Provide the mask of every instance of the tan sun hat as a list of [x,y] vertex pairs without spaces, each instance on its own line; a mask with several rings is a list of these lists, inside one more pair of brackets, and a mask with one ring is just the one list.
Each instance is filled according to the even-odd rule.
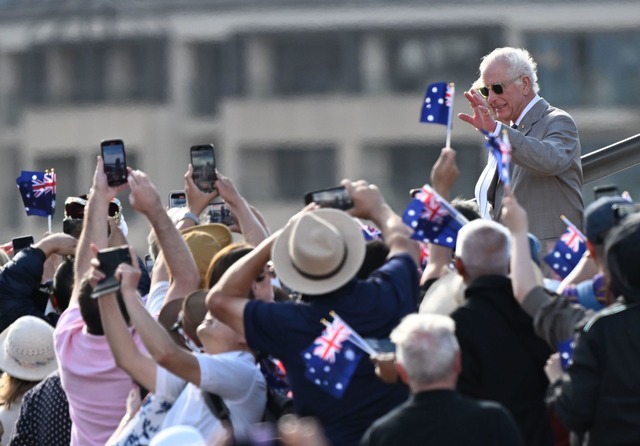
[[181,231],[181,235],[187,244],[195,260],[201,279],[201,287],[205,287],[205,280],[207,271],[210,263],[215,254],[223,248],[231,243],[233,239],[232,234],[228,227],[221,224],[213,223],[211,224],[199,225],[187,228]]
[[186,344],[178,331],[180,329],[198,346],[202,345],[197,335],[197,328],[203,321],[207,313],[206,298],[208,290],[201,289],[191,293],[185,298],[172,299],[163,306],[158,316],[158,320],[167,330],[176,343],[186,347]]
[[0,369],[14,377],[28,381],[40,381],[57,369],[58,365],[55,354],[54,347],[53,328],[43,320],[33,316],[23,316],[15,321],[0,334]]
[[365,257],[366,243],[359,225],[351,216],[341,210],[326,208],[303,214],[293,223],[286,227],[274,243],[272,250],[272,260],[279,279],[291,289],[307,295],[320,295],[336,290],[352,279],[358,271]]

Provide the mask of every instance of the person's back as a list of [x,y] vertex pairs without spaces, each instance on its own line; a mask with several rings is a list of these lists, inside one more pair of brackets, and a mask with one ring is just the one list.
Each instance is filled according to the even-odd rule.
[[457,392],[455,386],[461,369],[460,348],[454,334],[455,325],[452,319],[446,316],[431,314],[413,314],[406,317],[392,333],[391,338],[396,345],[396,368],[399,375],[411,388],[412,396],[408,401],[375,422],[367,431],[360,442],[360,446],[370,446],[395,444],[410,445],[504,445],[514,446],[523,444],[518,427],[509,412],[499,403],[468,398]]
[[580,434],[589,432],[589,445],[635,445],[640,443],[640,384],[636,378],[640,373],[640,327],[637,322],[640,317],[640,277],[638,273],[640,250],[640,214],[635,214],[624,219],[605,239],[605,256],[612,294],[623,297],[626,303],[615,305],[601,311],[586,324],[575,345],[572,364],[568,368],[564,379],[557,379],[550,388],[548,400],[563,423],[573,431]]
[[466,302],[451,315],[456,323],[456,334],[462,350],[462,372],[458,381],[458,390],[465,395],[499,402],[509,409],[521,429],[526,444],[552,444],[552,432],[550,422],[544,402],[544,396],[548,382],[544,374],[543,367],[551,351],[544,341],[534,334],[532,319],[521,308],[514,298],[510,279],[506,276],[509,263],[509,235],[505,228],[494,222],[477,220],[468,224],[460,231],[456,253],[458,258],[456,267],[463,276],[467,285],[465,293]]

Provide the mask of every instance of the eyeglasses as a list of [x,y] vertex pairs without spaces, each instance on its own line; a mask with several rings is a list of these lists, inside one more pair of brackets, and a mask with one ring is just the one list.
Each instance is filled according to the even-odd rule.
[[511,83],[521,78],[523,76],[521,75],[504,82],[497,83],[487,86],[481,87],[477,89],[480,94],[485,97],[489,97],[489,91],[491,90],[496,94],[500,95],[504,93],[504,89],[506,85]]

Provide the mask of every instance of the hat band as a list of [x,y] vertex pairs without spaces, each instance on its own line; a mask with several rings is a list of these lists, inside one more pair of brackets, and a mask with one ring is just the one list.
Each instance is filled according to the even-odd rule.
[[325,274],[318,275],[314,274],[310,274],[300,269],[291,260],[291,264],[295,271],[305,278],[312,280],[316,280],[316,281],[328,279],[332,277],[338,273],[342,268],[346,262],[347,254],[347,246],[348,245],[344,244],[344,253],[340,262],[334,269],[329,272]]

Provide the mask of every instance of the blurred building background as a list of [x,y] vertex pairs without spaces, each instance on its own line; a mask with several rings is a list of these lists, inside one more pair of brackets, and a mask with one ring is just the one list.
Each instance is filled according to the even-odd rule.
[[[481,57],[500,45],[528,47],[538,62],[541,93],[550,103],[571,112],[578,125],[584,154],[640,132],[640,1],[598,2],[576,1],[352,0],[0,0],[0,230],[0,241],[22,234],[40,235],[46,228],[46,219],[26,216],[14,181],[20,170],[55,168],[58,178],[58,210],[54,218],[54,230],[61,230],[64,198],[88,192],[101,139],[122,138],[126,145],[128,165],[147,171],[166,201],[169,190],[182,189],[191,144],[214,143],[219,168],[266,217],[273,230],[282,224],[301,206],[305,191],[337,185],[341,178],[364,178],[379,185],[396,211],[401,211],[409,200],[408,190],[428,182],[429,171],[445,141],[445,126],[418,124],[419,111],[427,84],[438,81],[456,82],[455,114],[470,109],[461,93],[474,82]],[[451,145],[457,150],[461,176],[454,192],[469,198],[486,158],[479,133],[456,118]],[[593,185],[612,183],[640,198],[638,169],[631,169],[585,186],[585,201],[591,202]],[[124,211],[133,236],[147,235],[147,222],[129,209]]]

